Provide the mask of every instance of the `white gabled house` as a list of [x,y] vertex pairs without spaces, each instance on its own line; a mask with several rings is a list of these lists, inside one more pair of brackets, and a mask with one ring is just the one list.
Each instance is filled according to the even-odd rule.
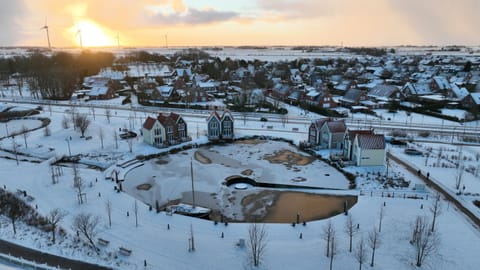
[[215,111],[212,112],[207,119],[207,128],[208,138],[210,141],[227,140],[233,140],[234,136],[234,118],[229,110],[225,110],[221,115],[221,116]]
[[172,145],[191,140],[188,134],[187,129],[187,125],[181,116],[175,113],[170,113],[166,114],[160,113],[156,118],[148,117],[143,124],[142,131],[144,142],[150,145],[157,147],[164,147]]
[[384,135],[364,134],[357,134],[353,142],[352,155],[352,161],[354,161],[357,166],[384,166],[386,158],[386,146],[385,139]]

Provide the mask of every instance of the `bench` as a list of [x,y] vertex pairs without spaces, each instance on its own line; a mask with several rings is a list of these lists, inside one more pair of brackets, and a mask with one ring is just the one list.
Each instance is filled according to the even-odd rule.
[[109,241],[101,238],[98,238],[98,243],[103,246],[107,246],[109,243]]
[[132,251],[123,247],[120,247],[119,250],[119,252],[123,255],[127,256],[131,255]]

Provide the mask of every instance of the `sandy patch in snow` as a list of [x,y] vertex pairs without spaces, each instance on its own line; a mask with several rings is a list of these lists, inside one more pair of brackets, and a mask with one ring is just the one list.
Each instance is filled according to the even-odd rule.
[[287,150],[279,150],[281,151],[277,151],[272,155],[265,155],[264,158],[265,159],[272,163],[282,163],[286,165],[287,167],[291,167],[293,165],[305,166],[311,163],[315,160],[315,158],[311,156],[306,156],[302,155],[299,153],[295,153],[291,151]]
[[194,156],[195,160],[196,160],[203,164],[211,164],[212,162],[212,161],[201,153],[202,152],[196,151],[194,154]]

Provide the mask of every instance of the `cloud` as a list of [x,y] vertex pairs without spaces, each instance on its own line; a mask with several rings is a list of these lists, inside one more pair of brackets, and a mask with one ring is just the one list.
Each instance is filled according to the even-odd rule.
[[16,44],[20,40],[22,40],[23,33],[21,23],[22,23],[21,19],[23,14],[25,10],[24,1],[2,1],[0,12],[0,23],[1,27],[0,38],[0,45],[9,45]]
[[438,44],[455,44],[464,43],[477,44],[480,31],[478,27],[480,24],[480,16],[477,14],[480,9],[480,1],[476,0],[464,0],[460,1],[446,0],[427,1],[407,0],[388,0],[392,10],[394,10],[403,18],[402,22],[406,25],[421,38],[423,43]]
[[189,8],[186,12],[180,13],[165,14],[159,13],[155,14],[149,18],[149,22],[153,23],[157,23],[165,25],[197,25],[228,21],[239,17],[241,15],[239,13],[227,11],[219,11],[212,9],[201,10],[192,8]]
[[278,19],[285,19],[289,20],[294,19],[305,19],[315,17],[328,16],[332,16],[340,11],[342,6],[349,0],[299,0],[257,0],[257,5],[259,9],[263,11],[266,17],[275,17]]

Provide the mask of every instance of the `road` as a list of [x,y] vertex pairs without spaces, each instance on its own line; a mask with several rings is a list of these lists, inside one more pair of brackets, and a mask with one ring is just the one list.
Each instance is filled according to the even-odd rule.
[[[466,136],[477,138],[480,130],[479,126],[471,126],[459,124],[431,124],[398,122],[390,120],[368,119],[360,119],[344,118],[348,127],[359,128],[372,128],[377,131],[390,132],[394,130],[402,130],[416,135],[422,131],[427,131],[432,135],[452,136],[452,138]],[[110,103],[106,100],[104,104],[97,104],[76,101],[64,102],[55,102],[46,100],[26,99],[0,99],[0,101],[12,103],[25,104],[33,104],[56,107],[78,107],[102,110],[109,109],[114,110],[133,111],[136,113],[145,113],[152,114],[160,111],[169,112],[176,112],[181,114],[185,117],[199,118],[204,119],[211,113],[207,110],[202,110],[171,108],[165,108],[137,105],[132,105],[128,107]],[[269,120],[264,124],[273,123],[280,123],[306,125],[310,125],[312,119],[304,116],[286,116],[259,112],[243,113],[233,112],[232,114],[237,121],[259,121],[260,117],[265,117]],[[100,115],[103,111],[97,111]]]
[[57,267],[58,265],[61,269],[84,270],[107,270],[112,269],[105,267],[84,262],[70,259],[46,253],[36,250],[32,249],[9,242],[0,239],[0,252],[6,254],[19,258],[22,258],[40,264],[46,264],[53,267]]

